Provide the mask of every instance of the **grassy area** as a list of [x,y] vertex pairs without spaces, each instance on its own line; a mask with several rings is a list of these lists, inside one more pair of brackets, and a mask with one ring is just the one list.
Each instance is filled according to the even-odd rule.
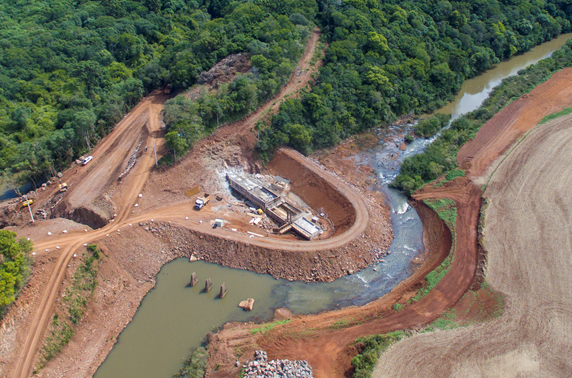
[[286,320],[282,320],[271,323],[268,323],[263,325],[259,328],[255,328],[250,330],[250,334],[255,334],[260,333],[265,334],[269,332],[274,329],[277,325],[282,325],[287,323],[291,320],[289,319],[284,319]]
[[70,319],[74,325],[77,325],[83,314],[89,298],[92,296],[97,284],[97,270],[100,253],[96,245],[92,244],[87,246],[88,252],[83,254],[84,262],[77,267],[72,284],[67,288],[63,300],[69,305],[68,310]]
[[557,118],[567,115],[572,113],[572,107],[568,107],[559,112],[548,115],[543,118],[539,123],[539,124],[543,124]]
[[453,200],[445,198],[441,199],[435,200],[423,200],[427,205],[436,212],[441,219],[446,223],[451,231],[453,238],[453,243],[450,254],[445,259],[438,267],[425,276],[426,284],[420,289],[419,289],[416,295],[407,302],[409,303],[413,303],[418,301],[429,293],[440,281],[447,273],[454,259],[454,252],[456,248],[456,227],[457,209]]
[[373,371],[376,363],[383,352],[396,342],[409,336],[409,334],[404,331],[396,331],[385,334],[361,337],[356,340],[356,344],[363,344],[363,351],[352,359],[352,365],[354,368],[353,378],[367,378],[371,377]]
[[173,375],[173,378],[201,378],[204,376],[206,368],[209,355],[208,351],[203,347],[199,347],[193,351],[189,357],[185,362],[183,368],[177,373]]
[[50,334],[47,338],[40,352],[39,360],[38,364],[35,368],[34,373],[35,374],[44,367],[45,367],[50,360],[61,351],[61,350],[69,341],[74,334],[74,328],[64,320],[59,319],[59,315],[55,314],[50,325]]
[[459,169],[455,169],[451,171],[450,171],[445,175],[445,179],[434,186],[436,187],[440,187],[444,185],[444,184],[457,178],[458,177],[463,177],[465,176],[465,172],[463,170]]
[[455,239],[455,235],[457,214],[457,210],[455,206],[455,202],[453,200],[446,198],[441,199],[433,200],[424,200],[424,203],[436,212],[441,219],[445,222],[450,229]]
[[66,289],[63,299],[63,304],[67,306],[68,317],[62,320],[57,313],[54,315],[53,320],[49,327],[49,334],[40,352],[39,364],[34,368],[36,372],[42,369],[69,341],[74,333],[74,326],[78,324],[82,317],[89,299],[92,296],[97,284],[97,270],[100,256],[100,252],[95,244],[90,244],[87,248],[87,252],[83,254],[83,262],[79,265],[74,274],[71,285]]

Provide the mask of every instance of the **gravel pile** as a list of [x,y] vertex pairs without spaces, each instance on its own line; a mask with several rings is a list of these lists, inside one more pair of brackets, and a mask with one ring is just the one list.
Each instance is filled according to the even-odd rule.
[[263,351],[255,351],[255,360],[248,363],[244,377],[269,378],[313,378],[312,369],[306,361],[275,360],[267,361],[267,353]]

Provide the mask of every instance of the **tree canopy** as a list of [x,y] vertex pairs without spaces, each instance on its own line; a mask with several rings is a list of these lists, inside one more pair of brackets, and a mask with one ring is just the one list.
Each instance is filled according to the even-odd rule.
[[109,132],[125,113],[147,93],[170,83],[175,90],[187,88],[195,83],[200,73],[209,69],[217,62],[232,53],[247,52],[260,56],[255,66],[265,83],[254,91],[250,84],[256,77],[235,83],[236,89],[228,104],[215,105],[200,115],[208,127],[215,118],[232,113],[246,113],[260,101],[267,98],[281,85],[282,77],[293,69],[292,61],[303,49],[303,41],[318,10],[316,0],[256,1],[206,0],[14,0],[0,2],[0,172],[9,177],[41,178],[66,166]]
[[[489,68],[500,61],[525,51],[560,34],[571,30],[572,8],[568,1],[553,0],[541,1],[518,0],[514,1],[482,0],[467,2],[442,0],[392,1],[367,0],[319,1],[320,11],[317,18],[326,33],[329,44],[323,66],[313,88],[299,99],[286,101],[272,121],[271,125],[262,131],[257,149],[267,159],[277,145],[287,144],[303,152],[332,145],[344,138],[376,126],[387,124],[402,114],[431,112],[451,100],[464,81]],[[290,137],[299,130],[291,125],[302,125],[310,136],[303,141]]]
[[30,263],[27,255],[32,249],[32,243],[28,240],[22,238],[16,241],[16,233],[5,230],[0,230],[0,316],[4,314],[5,307],[15,300],[16,294],[21,287],[29,273],[29,267]]

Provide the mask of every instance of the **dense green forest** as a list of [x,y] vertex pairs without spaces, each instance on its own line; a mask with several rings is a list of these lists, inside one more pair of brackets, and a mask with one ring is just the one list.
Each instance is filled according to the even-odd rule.
[[497,87],[493,91],[480,108],[458,118],[451,123],[451,127],[447,129],[422,153],[405,159],[401,167],[400,173],[391,185],[403,189],[406,193],[411,194],[420,187],[446,173],[446,180],[450,180],[459,175],[464,175],[464,172],[456,169],[456,155],[459,150],[468,140],[473,139],[480,127],[508,104],[531,90],[536,86],[551,77],[553,73],[563,68],[572,66],[572,39],[550,57],[520,71],[519,75],[507,78]]
[[305,153],[314,149],[334,145],[343,138],[376,126],[386,124],[402,114],[429,112],[445,104],[460,88],[465,79],[472,77],[502,60],[528,50],[532,47],[571,29],[572,4],[568,1],[554,0],[542,1],[512,0],[442,1],[427,0],[407,1],[347,0],[343,1],[321,1],[318,19],[327,36],[330,46],[315,86],[299,99],[287,100],[273,119],[272,124],[261,132],[257,149],[267,159],[275,147],[286,144]]
[[[296,12],[289,15],[280,15],[276,17],[269,13],[260,18],[262,9],[257,6],[249,6],[250,27],[244,31],[244,41],[243,46],[250,55],[252,67],[248,74],[238,76],[230,83],[221,85],[216,91],[201,94],[198,98],[192,100],[184,96],[179,96],[166,102],[164,118],[169,131],[166,135],[166,145],[174,152],[174,156],[179,157],[187,152],[195,141],[211,132],[224,123],[238,119],[252,112],[260,105],[273,97],[286,83],[291,75],[297,62],[304,50],[304,45],[311,32],[312,23],[303,15]],[[238,27],[233,24],[235,18],[233,12],[227,18],[220,22],[220,28],[234,30]],[[311,10],[318,7],[313,3],[311,8],[299,9],[313,18],[314,14]],[[161,159],[168,163],[172,161],[172,156],[168,155]]]
[[16,240],[16,233],[5,230],[0,230],[0,317],[1,319],[8,305],[14,301],[16,296],[29,274],[29,270],[30,262],[27,254],[32,250],[32,242],[23,238]]
[[[315,0],[289,0],[276,2],[266,0],[244,1],[214,0],[105,0],[97,1],[75,0],[8,0],[0,2],[0,171],[2,175],[23,180],[38,180],[64,167],[109,132],[128,110],[138,102],[145,93],[169,83],[177,90],[193,85],[201,72],[209,69],[218,61],[232,53],[249,52],[260,56],[257,61],[260,77],[276,74],[279,79],[264,81],[270,92],[279,85],[284,70],[291,70],[290,63],[302,48],[301,42],[318,10]],[[253,77],[232,85],[248,93]],[[248,111],[252,105],[246,100],[242,112]]]
[[166,140],[174,152],[185,153],[195,140],[223,123],[243,116],[276,93],[291,73],[313,25],[321,26],[330,45],[316,85],[299,99],[286,101],[270,126],[261,131],[257,149],[266,159],[276,146],[287,144],[303,152],[334,144],[344,137],[390,121],[405,113],[431,111],[451,98],[465,80],[501,61],[571,29],[572,3],[568,0],[482,0],[467,2],[426,0],[410,1],[346,0],[97,0],[7,0],[0,3],[0,174],[14,179],[38,181],[67,165],[110,131],[126,112],[151,90],[170,84],[178,91],[195,85],[199,75],[230,54],[244,52],[251,53],[253,69],[220,89],[193,102],[180,98],[167,104],[166,119],[170,127]]

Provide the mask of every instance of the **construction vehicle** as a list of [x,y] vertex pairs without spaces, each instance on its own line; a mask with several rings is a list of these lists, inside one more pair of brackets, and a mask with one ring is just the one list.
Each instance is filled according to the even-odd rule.
[[195,202],[194,208],[197,210],[201,210],[210,200],[210,194],[206,193],[203,193],[205,194],[201,197],[197,198],[197,199]]
[[31,199],[24,201],[19,203],[18,206],[18,210],[25,207],[30,206],[33,204],[33,200]]
[[63,183],[59,184],[59,192],[62,193],[67,191],[68,189],[68,187],[66,183]]

